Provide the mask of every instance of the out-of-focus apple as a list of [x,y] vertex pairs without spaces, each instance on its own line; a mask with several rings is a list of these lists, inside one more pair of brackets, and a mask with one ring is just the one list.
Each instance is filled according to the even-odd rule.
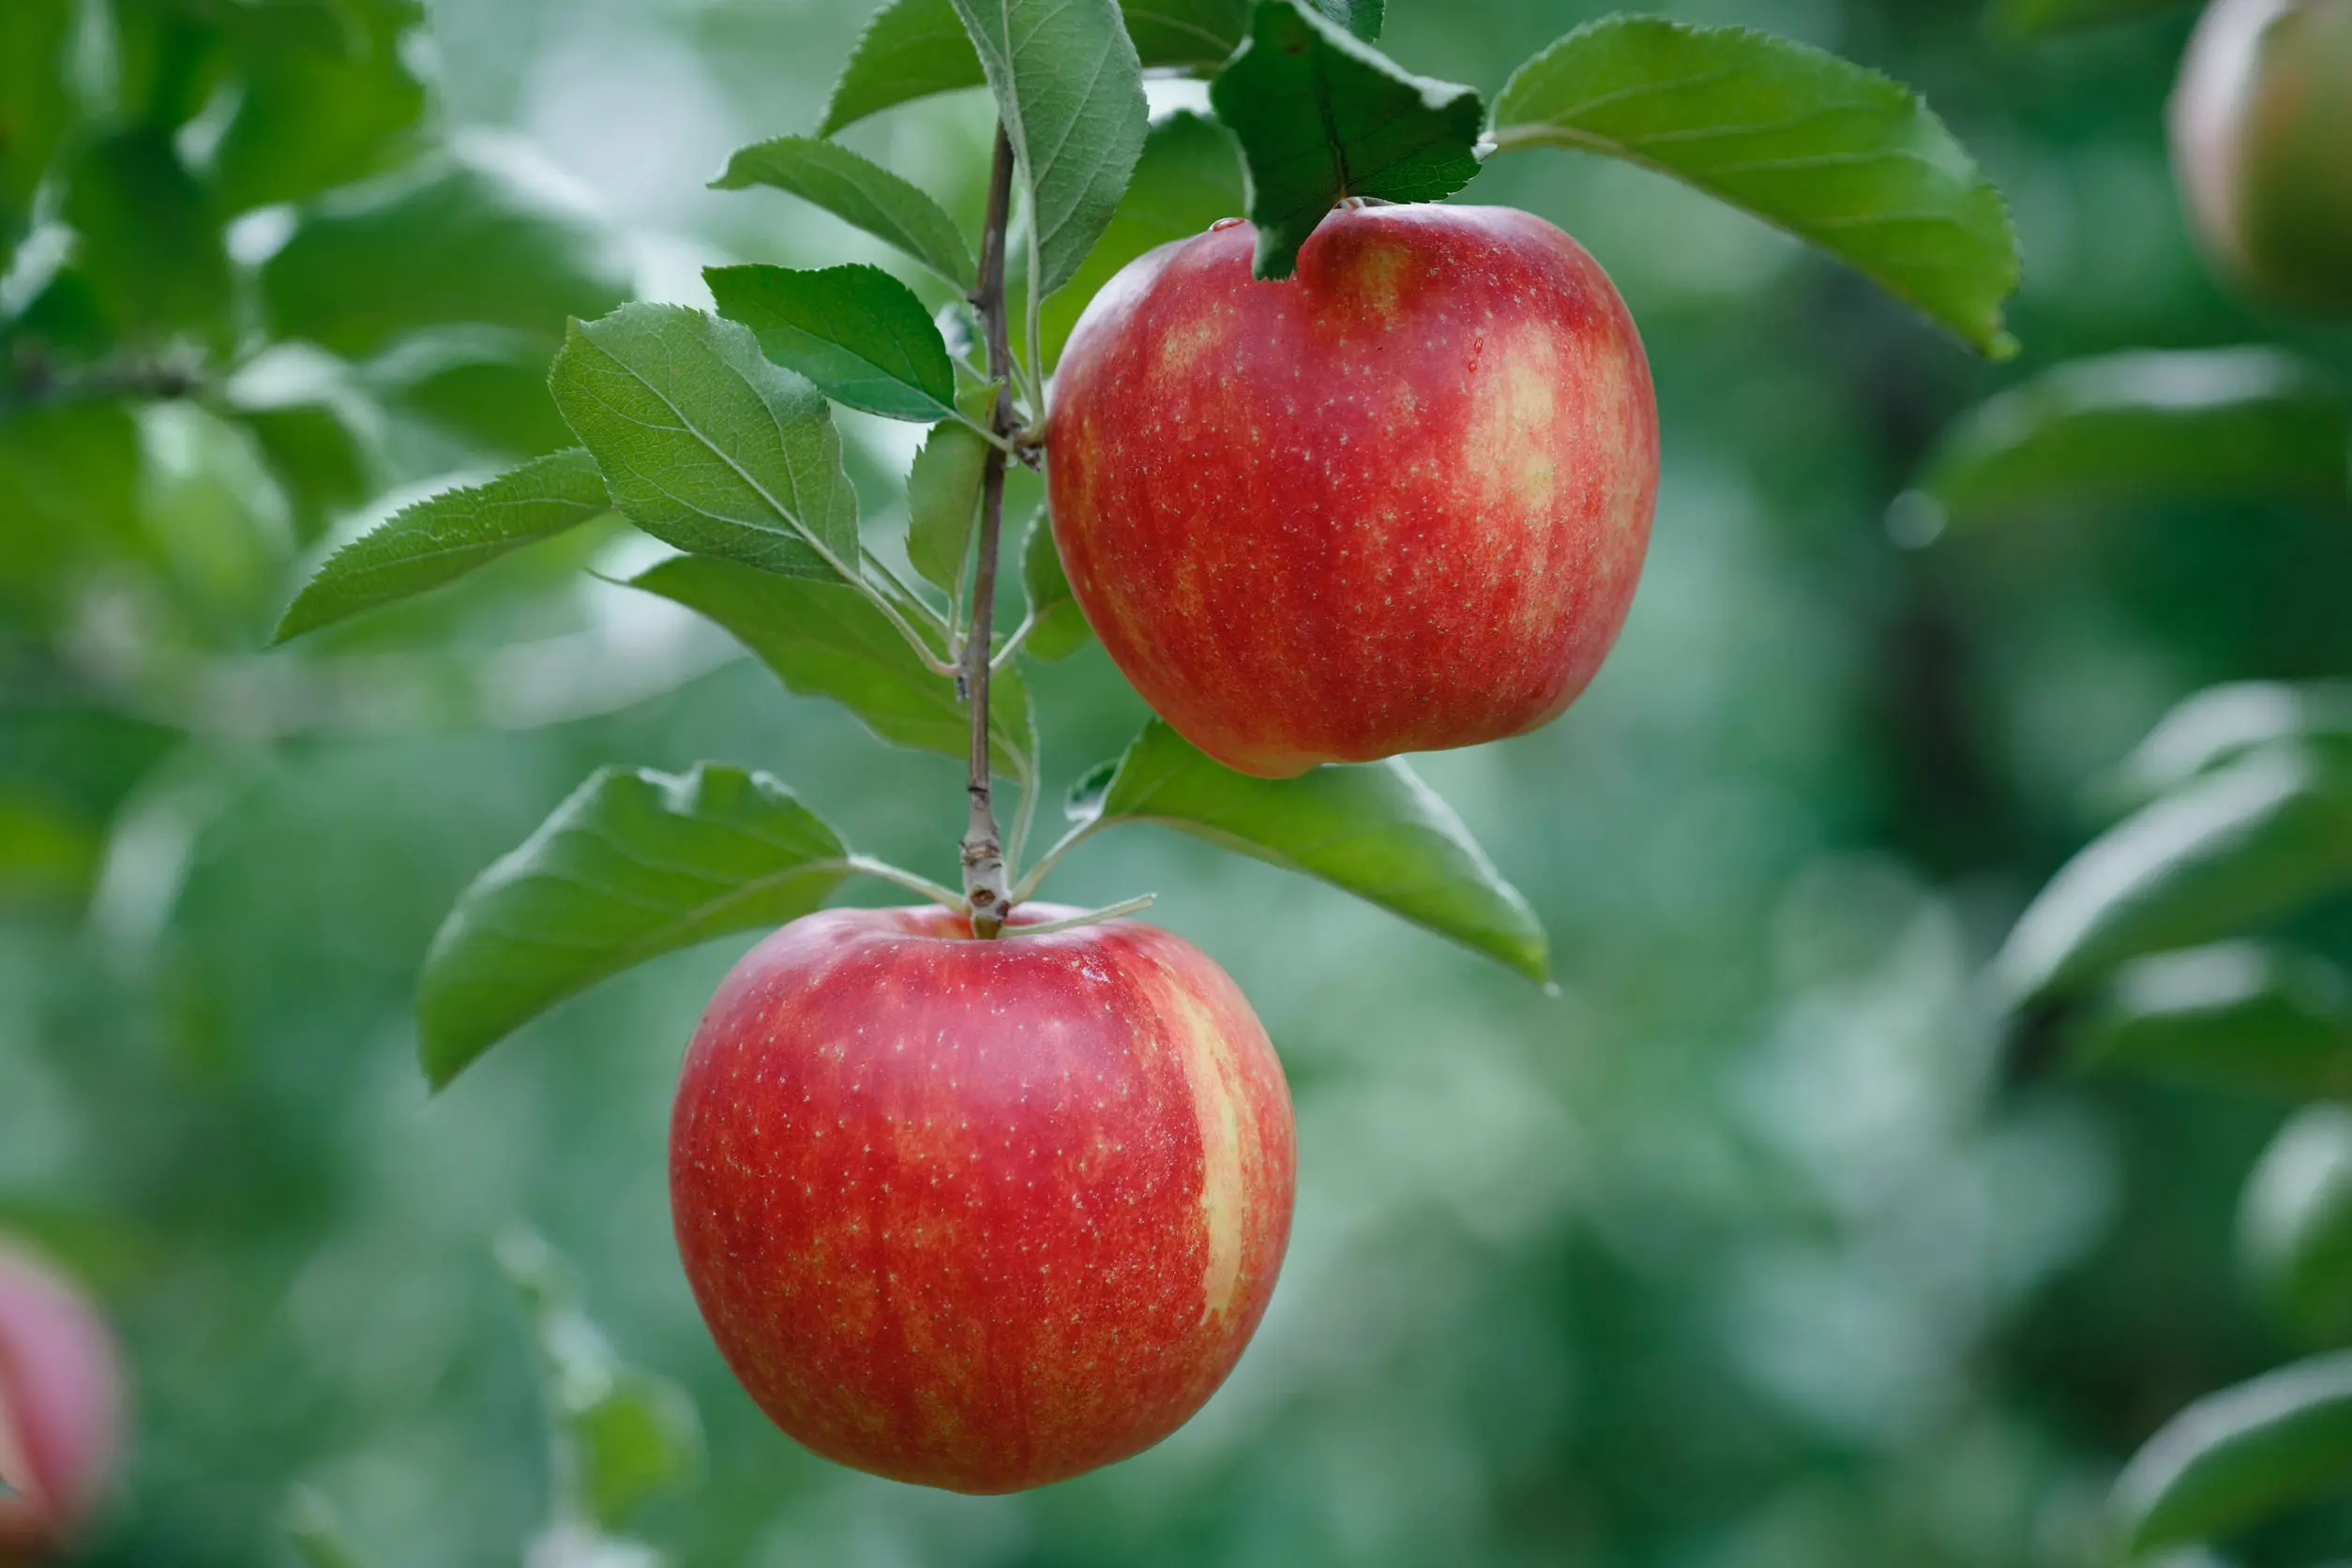
[[2200,242],[2224,271],[2283,304],[2317,310],[2352,311],[2352,0],[2212,0],[2193,36],[2170,107],[2174,169]]
[[1160,928],[1124,920],[1030,936],[1018,930],[1074,912],[1031,904],[994,940],[972,939],[966,920],[944,910],[834,910],[794,921],[753,949],[722,984],[690,1045],[673,1113],[670,1164],[674,1224],[688,1280],[722,1353],[755,1400],[788,1433],[824,1456],[893,1478],[969,1492],[1003,1492],[1055,1482],[1140,1451],[1182,1425],[1227,1378],[1264,1311],[1288,1239],[1296,1156],[1289,1091],[1262,1028],[1229,977],[1195,947]]
[[1056,377],[1047,444],[1052,522],[1075,595],[1114,660],[1155,711],[1211,757],[1252,775],[1286,776],[1318,763],[1477,744],[1526,731],[1557,716],[1595,674],[1626,617],[1647,548],[1659,473],[1657,417],[1648,362],[1631,317],[1601,266],[1566,234],[1511,208],[1408,204],[1335,210],[1307,240],[1291,280],[1253,281],[1249,226],[1234,221],[1147,253],[1099,292],[1074,330]]
[[32,1254],[0,1240],[0,1564],[36,1561],[59,1545],[86,1519],[113,1471],[124,1409],[121,1364],[113,1336],[94,1305],[56,1270]]

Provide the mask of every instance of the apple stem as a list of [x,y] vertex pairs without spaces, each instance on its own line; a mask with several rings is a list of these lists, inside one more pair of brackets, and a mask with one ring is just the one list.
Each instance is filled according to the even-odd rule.
[[996,938],[1011,907],[1002,838],[993,806],[989,720],[993,606],[997,582],[1006,454],[1016,424],[1010,388],[1012,369],[1005,283],[1005,251],[1014,162],[1009,138],[1000,123],[995,147],[977,281],[970,297],[986,335],[987,374],[996,390],[988,425],[998,440],[986,453],[971,616],[962,652],[963,669],[959,681],[969,705],[972,724],[968,783],[970,817],[961,846],[965,896],[975,938]]

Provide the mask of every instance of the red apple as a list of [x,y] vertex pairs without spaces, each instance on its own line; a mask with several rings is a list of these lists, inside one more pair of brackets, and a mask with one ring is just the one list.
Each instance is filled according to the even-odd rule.
[[1411,205],[1334,210],[1307,240],[1291,280],[1251,279],[1252,230],[1237,220],[1149,252],[1111,279],[1079,318],[1057,373],[1047,444],[1053,527],[1076,596],[1109,654],[1149,703],[1190,741],[1228,766],[1264,776],[1289,776],[1317,763],[1485,743],[1547,723],[1587,686],[1615,640],[1630,606],[1650,534],[1659,466],[1654,392],[1636,328],[1604,270],[1570,236],[1534,216],[1500,207]]
[[123,1393],[119,1359],[113,1335],[94,1306],[58,1273],[33,1255],[0,1242],[0,1477],[15,1495],[0,1495],[0,1563],[35,1560],[58,1545],[87,1517],[113,1471],[122,1419]]
[[[976,1493],[1007,1492],[1063,1479],[1138,1452],[1180,1426],[1228,1376],[1264,1311],[1289,1235],[1296,1150],[1287,1083],[1261,1026],[1230,979],[1198,949],[1162,929],[1128,921],[981,941],[944,909],[825,911],[788,925],[750,952],[720,987],[689,1048],[673,1114],[670,1162],[674,1220],[686,1273],[722,1353],[754,1399],[788,1433],[823,1456],[895,1479]],[[1033,904],[1015,912],[1011,930],[1073,912]]]
[[2174,165],[2194,228],[2221,268],[2282,303],[2317,309],[2352,310],[2352,0],[2214,0],[2202,17],[2190,44],[2170,109]]

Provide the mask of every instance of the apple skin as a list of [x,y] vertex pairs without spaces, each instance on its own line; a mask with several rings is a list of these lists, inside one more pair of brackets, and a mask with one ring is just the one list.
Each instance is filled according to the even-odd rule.
[[2220,269],[2281,305],[2319,311],[2352,312],[2352,0],[2213,0],[2192,37],[2169,111],[2174,166],[2194,229]]
[[[1159,928],[1124,920],[1041,935],[973,940],[963,918],[942,909],[825,911],[789,924],[751,951],[719,988],[688,1049],[673,1113],[670,1159],[673,1218],[686,1274],[720,1350],[754,1400],[787,1433],[825,1457],[894,1479],[971,1493],[1008,1492],[1071,1477],[1148,1448],[1192,1415],[1229,1373],[1263,1313],[1289,1239],[1296,1150],[1288,1085],[1262,1028],[1230,978],[1194,946]],[[1076,912],[1032,904],[1014,912],[1015,928]]]
[[124,1395],[120,1358],[113,1334],[94,1305],[60,1274],[38,1258],[0,1239],[0,1472],[20,1495],[0,1498],[0,1563],[34,1562],[56,1548],[87,1518],[113,1472],[123,1421]]
[[1291,280],[1252,280],[1253,230],[1233,220],[1139,257],[1094,296],[1073,331],[1056,376],[1046,445],[1053,528],[1076,597],[1113,659],[1148,702],[1189,741],[1224,764],[1259,776],[1289,776],[1318,763],[1477,744],[1527,731],[1558,716],[1595,674],[1626,617],[1648,544],[1660,464],[1654,390],[1636,328],[1606,274],[1573,238],[1538,218],[1506,207],[1406,205],[1334,210],[1307,240]]

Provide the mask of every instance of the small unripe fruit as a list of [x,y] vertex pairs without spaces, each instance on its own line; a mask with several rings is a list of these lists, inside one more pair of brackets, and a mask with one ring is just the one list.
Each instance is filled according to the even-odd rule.
[[1234,223],[1154,249],[1112,279],[1080,317],[1057,373],[1047,442],[1052,522],[1075,595],[1114,660],[1150,704],[1193,744],[1229,767],[1273,777],[1320,763],[1477,744],[1526,731],[1555,717],[1593,677],[1626,618],[1647,547],[1658,479],[1658,422],[1648,364],[1634,324],[1602,267],[1569,236],[1535,217],[1508,208],[1412,205],[1335,210],[1308,238],[1290,280],[1251,279],[1252,229]]
[[[1296,1151],[1288,1090],[1263,1030],[1232,982],[1202,953],[1170,933],[1128,920],[981,941],[946,910],[830,910],[790,924],[749,953],[718,989],[688,1049],[673,1114],[670,1165],[674,1225],[688,1281],[723,1355],[756,1402],[788,1433],[821,1455],[884,1476],[967,1492],[1004,1492],[1057,1481],[1138,1452],[1182,1425],[1229,1373],[1265,1309],[1289,1235]],[[1010,930],[1074,913],[1034,904],[1016,912]]]
[[119,1355],[112,1334],[93,1304],[59,1273],[36,1256],[0,1241],[0,1475],[15,1495],[0,1495],[0,1563],[38,1561],[85,1521],[113,1474],[119,1441],[124,1397]]
[[2280,303],[2314,310],[2352,311],[2352,0],[2212,0],[2193,36],[2170,107],[2174,166],[2193,227],[2220,269]]

